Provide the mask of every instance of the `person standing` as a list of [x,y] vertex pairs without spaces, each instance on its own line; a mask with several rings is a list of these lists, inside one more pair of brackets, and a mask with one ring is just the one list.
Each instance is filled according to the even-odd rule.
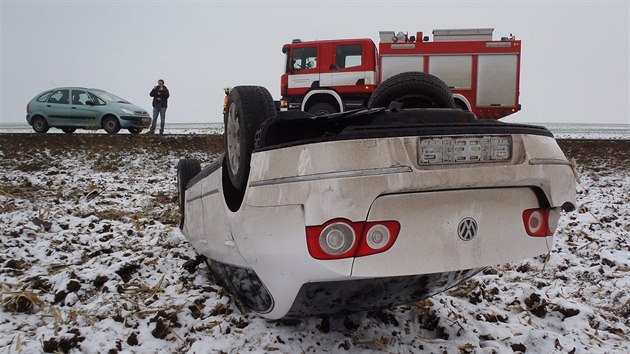
[[230,89],[229,87],[225,87],[224,89],[225,95],[224,99],[223,114],[225,115],[227,108],[227,104],[229,96]]
[[148,134],[154,134],[157,123],[158,115],[161,117],[160,134],[163,134],[164,130],[165,122],[165,115],[168,104],[168,99],[170,95],[168,88],[164,84],[164,80],[160,79],[157,86],[156,86],[151,90],[150,95],[153,99],[152,105],[153,107],[153,117],[151,126]]

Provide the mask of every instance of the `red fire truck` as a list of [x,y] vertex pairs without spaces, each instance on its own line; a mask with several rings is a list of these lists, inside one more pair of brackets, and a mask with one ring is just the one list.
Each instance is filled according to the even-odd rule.
[[381,31],[378,51],[372,39],[325,40],[304,42],[297,40],[282,47],[286,57],[285,73],[281,77],[281,108],[292,110],[298,109],[317,114],[335,113],[366,107],[370,97],[377,85],[390,77],[403,72],[418,71],[430,73],[445,81],[451,89],[456,104],[459,108],[471,111],[481,119],[499,119],[520,110],[519,97],[519,85],[521,42],[512,36],[493,41],[493,28],[433,30],[433,42],[421,32],[411,36],[404,32]]

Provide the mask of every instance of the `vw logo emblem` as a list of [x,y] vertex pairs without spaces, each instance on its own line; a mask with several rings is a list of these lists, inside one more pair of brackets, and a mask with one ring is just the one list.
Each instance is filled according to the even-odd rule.
[[476,235],[478,230],[478,226],[476,221],[470,217],[466,217],[460,221],[459,225],[457,230],[459,238],[464,241],[469,241],[473,239]]

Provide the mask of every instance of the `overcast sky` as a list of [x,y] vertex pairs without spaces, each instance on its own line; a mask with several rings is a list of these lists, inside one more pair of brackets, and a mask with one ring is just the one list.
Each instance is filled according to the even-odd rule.
[[305,40],[371,37],[376,42],[380,30],[431,33],[433,29],[460,28],[495,28],[494,39],[514,33],[522,42],[521,101],[522,111],[511,117],[509,121],[528,122],[607,123],[630,124],[629,105],[629,1],[318,1],[314,2],[288,1],[25,1],[1,0],[1,62],[0,123],[25,123],[25,108],[28,101],[42,91],[59,86],[81,86],[105,89],[147,109],[151,108],[150,90],[161,77],[171,92],[166,123],[222,122],[223,86],[258,85],[267,87],[275,99],[280,99],[280,77],[283,67],[282,45],[294,38]]

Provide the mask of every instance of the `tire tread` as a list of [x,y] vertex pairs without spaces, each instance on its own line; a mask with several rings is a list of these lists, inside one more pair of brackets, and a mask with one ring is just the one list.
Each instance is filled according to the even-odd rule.
[[429,97],[441,108],[454,108],[454,100],[449,87],[439,78],[430,74],[419,72],[404,72],[391,77],[378,86],[370,98],[368,104],[368,108],[372,108],[388,106],[391,101],[410,93],[421,93],[425,96]]

